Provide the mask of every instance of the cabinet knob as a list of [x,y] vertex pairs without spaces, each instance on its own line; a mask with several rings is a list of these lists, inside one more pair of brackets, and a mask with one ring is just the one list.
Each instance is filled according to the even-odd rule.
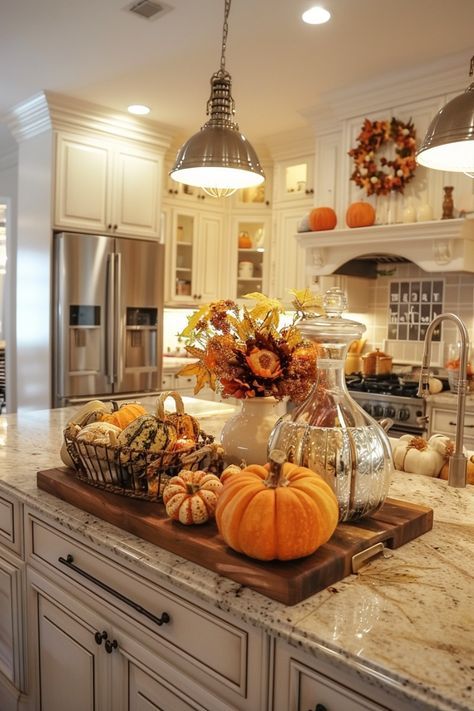
[[266,206],[269,206],[270,205],[270,201],[268,200],[266,200],[265,203]]
[[112,229],[112,225],[111,223],[107,225],[107,229],[109,230]]
[[103,640],[107,640],[108,635],[106,631],[104,631],[101,633],[97,631],[94,636],[95,640],[95,641],[99,646],[101,645]]
[[106,652],[110,654],[115,649],[118,647],[118,643],[116,639],[112,640],[114,641],[106,640],[105,645]]
[[173,194],[173,192],[174,192],[172,188],[169,188],[168,191],[169,194]]
[[113,226],[113,230],[116,231],[118,227],[116,224]]
[[175,193],[177,195],[179,191],[177,190],[179,189],[175,189],[174,191],[174,195]]

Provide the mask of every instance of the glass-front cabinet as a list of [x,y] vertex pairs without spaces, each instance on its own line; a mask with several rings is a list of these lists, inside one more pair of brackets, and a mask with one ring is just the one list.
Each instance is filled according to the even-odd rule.
[[223,216],[217,213],[178,209],[171,211],[170,230],[168,237],[168,265],[169,269],[167,303],[188,305],[204,303],[218,299],[221,291],[221,273],[223,234]]
[[275,164],[275,202],[311,201],[314,194],[313,176],[314,162],[312,156],[305,156],[291,160],[280,161]]
[[236,218],[232,219],[231,238],[235,245],[234,273],[235,293],[237,299],[241,299],[245,294],[256,291],[265,293],[268,281],[267,270],[268,249],[270,225],[270,218],[263,218],[258,215],[246,215],[245,218]]
[[232,198],[232,205],[233,209],[242,210],[249,212],[259,211],[270,208],[272,200],[272,174],[273,168],[264,166],[265,174],[265,181],[260,185],[241,189],[236,191]]

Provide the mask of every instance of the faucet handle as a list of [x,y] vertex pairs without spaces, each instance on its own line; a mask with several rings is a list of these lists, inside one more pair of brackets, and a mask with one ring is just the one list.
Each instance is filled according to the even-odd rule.
[[420,373],[419,384],[417,392],[417,395],[421,397],[426,397],[430,394],[429,389],[429,372],[426,368],[422,368]]

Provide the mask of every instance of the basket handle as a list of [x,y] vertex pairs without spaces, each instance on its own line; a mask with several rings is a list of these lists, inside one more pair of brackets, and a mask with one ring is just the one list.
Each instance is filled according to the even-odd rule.
[[185,414],[183,401],[179,393],[175,391],[163,391],[159,396],[157,400],[156,409],[156,417],[161,420],[165,420],[165,413],[164,406],[165,402],[168,397],[172,397],[174,399],[176,408],[176,412],[179,416]]

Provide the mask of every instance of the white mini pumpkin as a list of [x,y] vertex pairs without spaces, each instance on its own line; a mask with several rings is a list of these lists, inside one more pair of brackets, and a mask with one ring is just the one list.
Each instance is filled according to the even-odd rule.
[[447,444],[450,440],[445,436],[441,442],[441,436],[435,436],[432,443],[420,437],[409,435],[402,435],[393,448],[393,455],[395,466],[398,470],[433,477],[437,477],[441,471],[442,467],[448,456]]

